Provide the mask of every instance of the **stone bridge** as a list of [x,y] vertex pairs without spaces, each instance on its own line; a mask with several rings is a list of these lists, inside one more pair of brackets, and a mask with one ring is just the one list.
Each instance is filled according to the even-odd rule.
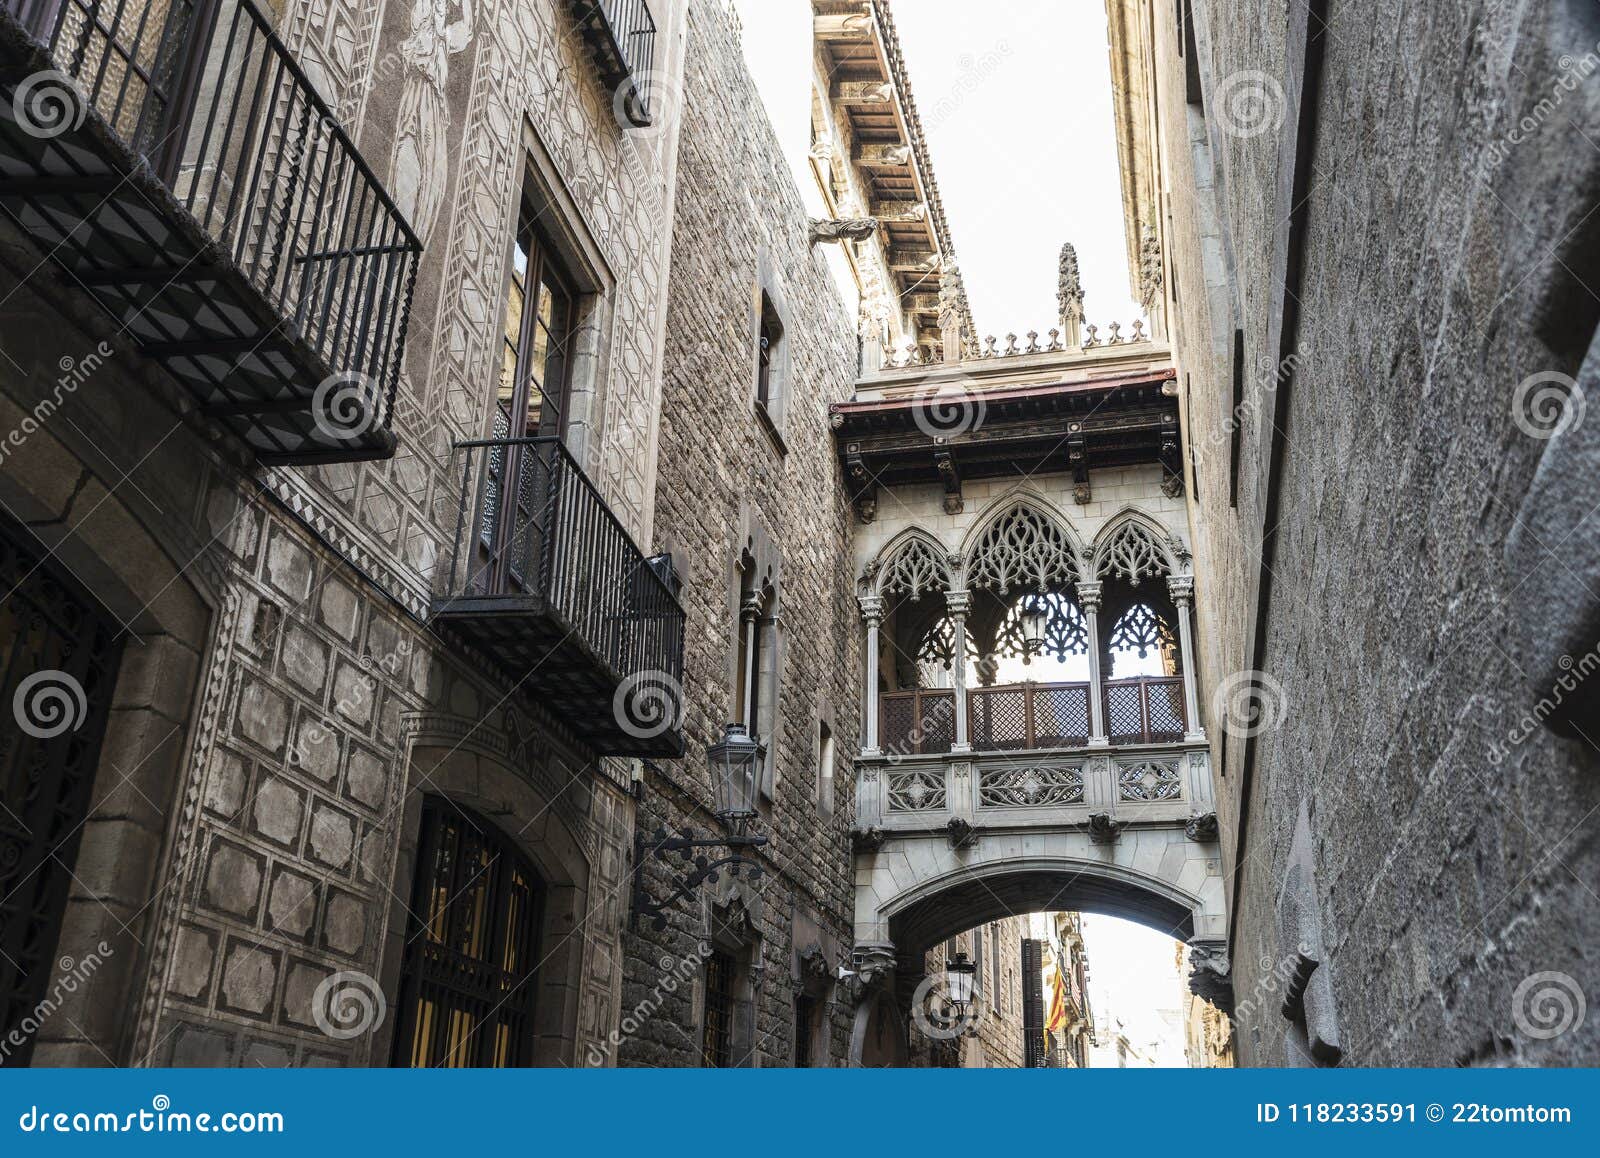
[[903,1034],[907,995],[921,975],[925,953],[941,941],[986,922],[1017,914],[1054,910],[1096,912],[1130,919],[1191,944],[1197,991],[1205,992],[1208,975],[1225,976],[1226,914],[1208,748],[1190,743],[1061,752],[980,753],[859,761],[856,845],[855,964],[866,994],[858,1010],[851,1060],[856,1064],[894,1064]]

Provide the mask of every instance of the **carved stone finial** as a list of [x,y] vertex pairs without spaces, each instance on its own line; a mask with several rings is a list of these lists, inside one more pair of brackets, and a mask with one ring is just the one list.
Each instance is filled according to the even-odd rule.
[[1154,316],[1160,304],[1164,281],[1162,255],[1160,244],[1153,229],[1147,229],[1141,245],[1140,258],[1140,291],[1141,305],[1147,315]]
[[811,245],[840,242],[848,240],[860,242],[868,240],[877,233],[879,226],[878,219],[871,217],[857,218],[823,219],[809,218],[809,237]]
[[1084,316],[1084,293],[1081,281],[1078,259],[1074,246],[1070,243],[1065,243],[1060,253],[1059,270],[1058,301],[1061,326],[1067,347],[1077,347],[1080,343],[1080,329]]
[[1088,831],[1091,841],[1096,844],[1113,844],[1120,836],[1124,824],[1107,812],[1095,812],[1088,817]]
[[938,296],[938,315],[940,331],[947,331],[960,328],[963,322],[964,286],[958,266],[953,262],[946,262],[941,277]]

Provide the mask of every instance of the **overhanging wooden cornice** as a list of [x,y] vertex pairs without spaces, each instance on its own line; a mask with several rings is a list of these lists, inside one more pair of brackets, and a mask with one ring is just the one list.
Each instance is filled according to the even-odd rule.
[[[879,488],[939,483],[952,492],[952,481],[1046,473],[1073,473],[1082,501],[1088,501],[1089,470],[1159,462],[1179,481],[1179,410],[1173,368],[1163,368],[1078,382],[969,390],[956,395],[942,394],[934,385],[896,397],[836,404],[830,408],[830,420],[853,499],[866,518]],[[942,435],[942,419],[956,414],[955,428]]]

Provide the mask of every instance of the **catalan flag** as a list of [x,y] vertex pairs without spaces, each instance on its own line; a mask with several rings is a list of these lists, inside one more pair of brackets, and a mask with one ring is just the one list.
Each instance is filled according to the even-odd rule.
[[1054,1032],[1065,1028],[1067,1023],[1066,984],[1059,960],[1054,963],[1051,984],[1051,999],[1045,1027],[1047,1032]]

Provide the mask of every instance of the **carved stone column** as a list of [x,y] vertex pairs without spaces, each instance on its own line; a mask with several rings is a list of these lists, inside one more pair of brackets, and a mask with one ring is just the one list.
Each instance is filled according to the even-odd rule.
[[1193,601],[1194,581],[1193,576],[1173,576],[1168,579],[1169,592],[1177,609],[1187,725],[1185,742],[1205,742],[1206,736],[1199,715],[1195,669],[1195,657],[1192,638],[1191,611]]
[[1077,595],[1085,617],[1089,641],[1090,713],[1090,734],[1087,745],[1092,748],[1108,746],[1104,714],[1103,679],[1101,668],[1101,644],[1098,617],[1103,595],[1102,585],[1099,581],[1081,582],[1077,585]]
[[885,606],[884,600],[880,595],[860,596],[858,601],[866,628],[865,683],[863,707],[864,731],[862,756],[870,759],[882,756],[879,738],[879,675],[880,635]]
[[[762,608],[762,599],[758,592],[745,594],[741,602],[741,617],[745,641],[746,669],[741,675],[744,683],[740,720],[748,726],[753,721],[757,694],[757,674],[760,669],[760,658],[756,651],[758,638],[758,625]],[[759,742],[759,737],[751,736]]]
[[954,695],[955,723],[952,753],[970,753],[965,663],[966,647],[966,617],[970,608],[970,594],[964,590],[951,590],[946,592],[947,611],[952,623],[952,671]]

